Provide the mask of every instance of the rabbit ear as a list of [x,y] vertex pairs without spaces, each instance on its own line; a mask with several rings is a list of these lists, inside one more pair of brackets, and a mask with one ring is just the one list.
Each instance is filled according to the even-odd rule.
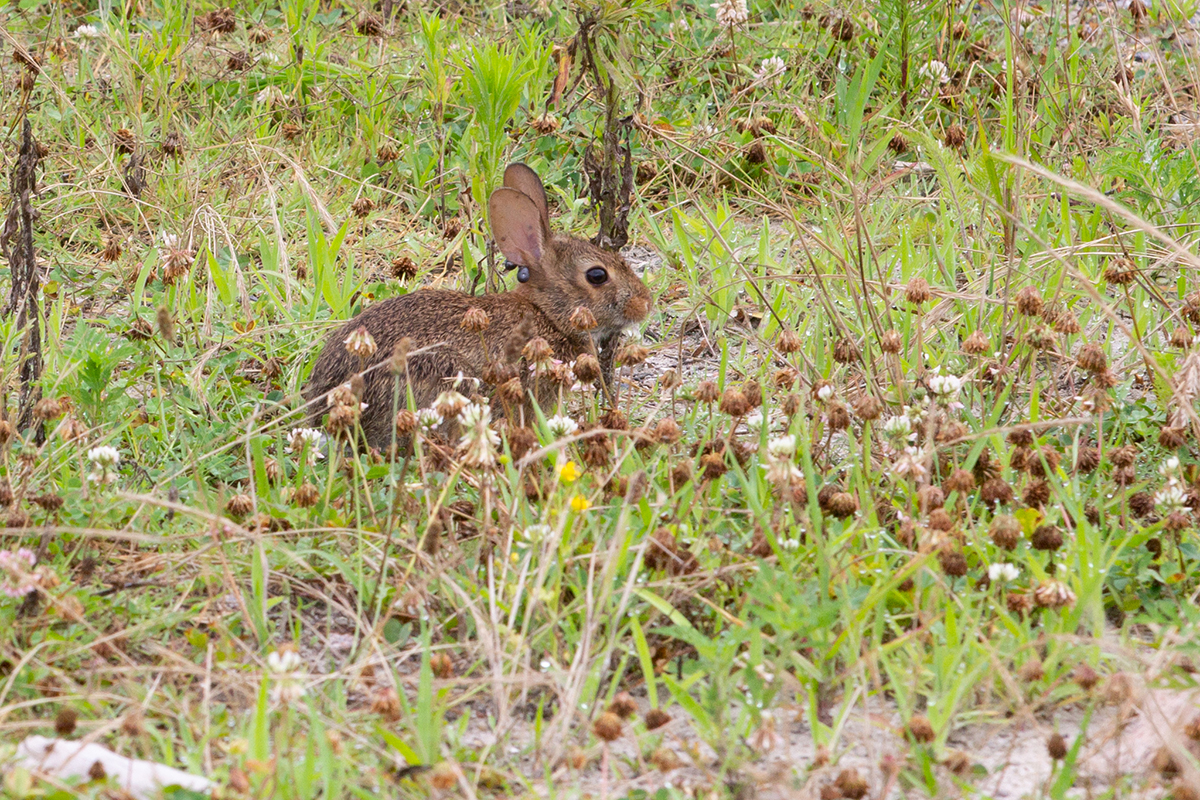
[[539,177],[535,171],[523,163],[512,163],[507,168],[504,175],[503,186],[516,190],[526,195],[533,201],[539,212],[543,238],[548,240],[550,236],[548,205],[544,187]]
[[540,262],[545,239],[543,235],[539,210],[534,200],[524,193],[513,188],[504,187],[494,190],[489,200],[489,212],[493,237],[507,259],[521,266],[534,267]]

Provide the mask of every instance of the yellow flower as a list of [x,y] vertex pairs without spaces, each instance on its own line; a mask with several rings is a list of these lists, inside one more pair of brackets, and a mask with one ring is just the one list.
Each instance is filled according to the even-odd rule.
[[557,473],[560,480],[566,483],[570,483],[579,478],[582,472],[573,460],[569,460],[558,468]]
[[570,500],[570,505],[573,510],[578,513],[582,513],[591,507],[591,502],[585,497],[581,495],[576,495]]

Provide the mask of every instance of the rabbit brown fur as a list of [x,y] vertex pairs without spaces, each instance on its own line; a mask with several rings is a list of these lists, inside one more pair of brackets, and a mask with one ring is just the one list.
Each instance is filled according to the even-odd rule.
[[[371,369],[392,357],[396,343],[410,338],[412,350],[426,349],[407,358],[407,375],[417,408],[427,408],[459,375],[480,379],[484,394],[494,388],[482,380],[499,361],[519,362],[521,349],[532,337],[544,337],[559,360],[570,361],[587,352],[599,355],[605,386],[611,386],[613,352],[623,329],[646,318],[652,302],[650,292],[619,254],[605,251],[580,238],[551,234],[544,190],[537,174],[521,163],[507,168],[504,183],[488,201],[494,239],[508,260],[521,267],[519,285],[510,292],[472,296],[448,290],[423,289],[374,304],[331,334],[318,358],[304,393],[316,419],[326,410],[322,397],[367,369],[361,388],[364,409],[360,422],[368,444],[384,449],[393,441],[395,377],[386,365]],[[361,325],[373,336],[378,350],[364,362],[347,352],[344,340]],[[463,315],[474,307],[486,312],[491,323],[481,335],[462,329]],[[598,325],[591,331],[577,331],[570,318],[579,306],[590,310]],[[549,381],[540,381],[538,403],[545,408],[552,404],[556,393]],[[404,378],[400,376],[400,408],[407,408]],[[529,368],[514,370],[528,384]]]

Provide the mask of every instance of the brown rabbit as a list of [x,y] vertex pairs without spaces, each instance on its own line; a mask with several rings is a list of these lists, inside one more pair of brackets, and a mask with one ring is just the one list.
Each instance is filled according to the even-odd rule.
[[[303,393],[312,402],[314,419],[327,410],[322,398],[360,372],[391,358],[396,344],[407,337],[413,350],[429,348],[408,358],[407,371],[417,409],[427,407],[460,375],[480,379],[482,392],[491,393],[491,382],[519,374],[523,384],[529,384],[529,368],[517,368],[524,344],[536,336],[547,340],[557,360],[570,361],[585,353],[598,353],[605,386],[611,387],[613,354],[623,329],[646,318],[652,302],[650,292],[619,254],[601,249],[582,239],[551,233],[545,189],[536,173],[524,164],[514,163],[505,170],[504,185],[493,192],[488,203],[494,239],[506,258],[518,266],[518,285],[513,291],[475,296],[447,290],[424,289],[374,304],[329,336]],[[368,372],[357,388],[366,407],[360,419],[368,444],[383,449],[393,441],[395,378],[386,365]],[[378,350],[364,362],[347,352],[345,340],[362,325],[373,336]],[[463,329],[463,314],[474,308],[483,309],[490,322],[482,334]],[[581,307],[591,311],[597,325],[589,331],[579,331],[570,318]],[[556,392],[547,381],[537,381],[540,406],[552,404]],[[400,408],[406,408],[406,391],[401,378]]]

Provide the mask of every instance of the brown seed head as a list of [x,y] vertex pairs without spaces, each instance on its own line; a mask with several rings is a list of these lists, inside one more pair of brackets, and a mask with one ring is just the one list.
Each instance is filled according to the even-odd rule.
[[1183,447],[1186,443],[1186,438],[1187,429],[1182,427],[1164,427],[1159,431],[1158,442],[1164,449],[1173,450]]
[[935,508],[928,514],[928,527],[932,530],[945,532],[954,529],[954,521],[948,512],[943,508]]
[[803,399],[800,395],[792,393],[786,396],[781,406],[783,413],[789,418],[795,417],[803,409]]
[[1057,761],[1065,758],[1068,751],[1067,743],[1061,733],[1055,732],[1048,737],[1047,742],[1047,752],[1052,759]]
[[128,129],[124,128],[119,128],[114,134],[113,139],[114,147],[119,153],[128,154],[132,154],[136,148],[137,140],[136,135]]
[[995,545],[1004,550],[1011,551],[1015,549],[1021,537],[1021,526],[1015,517],[1005,514],[998,515],[992,520],[989,530],[990,535]]
[[386,32],[386,26],[383,18],[377,14],[371,13],[367,13],[360,17],[356,22],[356,30],[359,35],[369,37],[382,37]]
[[1030,539],[1031,545],[1034,549],[1053,552],[1060,548],[1063,543],[1063,537],[1061,532],[1055,525],[1044,524],[1038,526],[1032,534]]
[[63,707],[57,712],[54,723],[54,727],[57,734],[61,737],[66,737],[72,735],[75,731],[78,719],[78,713],[75,709],[68,707]]
[[622,734],[622,721],[621,717],[610,711],[606,711],[597,718],[593,724],[593,731],[597,737],[606,742],[612,742],[619,738]]
[[453,661],[450,655],[444,652],[431,654],[430,660],[430,664],[433,675],[439,679],[446,680],[454,676],[455,673]]
[[414,277],[417,273],[417,265],[411,257],[406,255],[394,258],[391,263],[390,267],[391,275],[395,278],[402,280],[408,280]]
[[37,419],[43,421],[50,421],[62,415],[62,408],[60,402],[54,398],[43,398],[36,403],[33,410],[33,416]]
[[617,694],[608,707],[607,711],[612,713],[623,719],[630,719],[637,711],[637,704],[633,697],[627,692],[624,691]]
[[1018,671],[1018,676],[1026,683],[1033,683],[1041,680],[1044,676],[1044,671],[1043,662],[1035,656],[1030,658],[1022,665]]
[[584,384],[592,384],[599,380],[602,373],[600,364],[596,356],[589,353],[584,353],[577,358],[572,369],[577,379]]
[[905,289],[905,298],[908,303],[915,306],[919,306],[929,301],[933,297],[932,292],[928,283],[924,278],[918,276],[910,279]]
[[1044,306],[1044,302],[1040,293],[1034,286],[1026,286],[1018,292],[1015,299],[1017,312],[1027,316],[1037,316],[1041,314]]
[[918,492],[918,506],[922,512],[927,513],[934,509],[940,508],[944,505],[945,499],[943,491],[936,486],[928,485],[921,488]]
[[316,505],[320,498],[320,493],[317,487],[310,482],[307,481],[297,488],[293,496],[293,503],[300,508],[308,508]]
[[101,257],[103,261],[111,263],[119,259],[122,252],[122,247],[120,237],[110,234],[105,234],[102,240],[102,250]]
[[1073,312],[1068,310],[1057,316],[1053,324],[1053,329],[1058,333],[1064,335],[1073,335],[1079,333],[1081,328],[1078,318]]
[[653,434],[654,439],[660,443],[669,445],[677,443],[682,435],[681,429],[677,422],[671,418],[665,418],[660,420],[655,427]]
[[1182,511],[1175,510],[1169,513],[1163,522],[1163,528],[1168,532],[1174,534],[1178,534],[1186,530],[1191,527],[1191,521],[1188,515]]
[[955,470],[943,483],[943,490],[946,492],[957,492],[960,496],[971,492],[976,486],[976,481],[974,475],[969,471],[960,468]]
[[1089,692],[1099,683],[1100,677],[1098,673],[1089,665],[1085,662],[1081,662],[1076,668],[1072,675],[1075,682],[1085,691]]
[[840,519],[845,519],[855,514],[859,508],[859,504],[855,496],[847,492],[837,492],[829,498],[828,506],[830,514]]
[[1093,374],[1106,372],[1108,365],[1107,357],[1102,347],[1094,342],[1088,342],[1081,346],[1076,355],[1076,362],[1079,367]]
[[960,549],[953,547],[945,547],[938,551],[938,561],[944,574],[950,577],[960,577],[966,574],[968,566],[965,556]]
[[1135,445],[1126,445],[1111,451],[1109,457],[1113,465],[1120,467],[1130,467],[1134,466],[1137,456],[1137,449]]
[[720,393],[717,384],[710,380],[705,380],[698,385],[694,396],[697,401],[706,404],[710,405],[720,399]]
[[893,153],[898,155],[907,152],[910,146],[906,137],[900,133],[895,133],[889,141],[888,147]]
[[856,416],[865,421],[872,421],[880,417],[883,409],[883,405],[881,401],[873,395],[864,393],[860,395],[852,401],[852,407]]
[[742,393],[751,409],[760,408],[763,402],[763,392],[761,386],[756,380],[750,379],[743,384]]
[[460,324],[463,329],[472,333],[481,333],[490,327],[490,318],[487,312],[483,308],[477,307],[471,307],[464,313]]
[[702,456],[700,460],[700,465],[703,477],[707,480],[712,481],[716,480],[723,476],[727,470],[724,457],[722,453],[712,452]]
[[925,715],[914,715],[909,721],[907,728],[907,732],[912,739],[916,742],[924,744],[932,742],[936,738],[936,734],[930,720]]
[[670,715],[658,708],[652,708],[647,711],[644,717],[644,723],[647,730],[655,730],[662,727],[671,721]]
[[979,355],[984,353],[989,349],[990,343],[987,336],[980,331],[974,331],[963,341],[962,348],[964,352],[970,355]]
[[944,143],[946,147],[956,150],[961,150],[965,145],[967,136],[965,130],[961,125],[954,123],[947,128],[944,135]]
[[839,401],[835,400],[829,403],[826,412],[826,419],[829,429],[833,431],[841,431],[849,428],[851,421],[850,415],[844,404]]
[[732,388],[728,388],[723,394],[720,401],[719,410],[723,413],[732,417],[739,418],[748,414],[751,408],[744,394],[739,390]]
[[983,486],[979,488],[979,498],[992,507],[1002,504],[1013,503],[1013,488],[1001,477],[992,477],[985,481]]
[[236,494],[227,502],[226,507],[227,512],[232,516],[242,518],[253,510],[253,500],[249,495],[243,494]]
[[798,352],[802,349],[802,342],[799,336],[793,331],[789,329],[784,329],[780,334],[777,341],[777,346],[780,351],[785,354],[790,354]]
[[859,350],[856,344],[850,339],[843,338],[838,340],[833,349],[833,359],[839,363],[846,364],[855,362],[859,360],[860,356]]
[[395,161],[399,156],[398,150],[390,142],[386,142],[380,146],[376,152],[376,160],[380,165]]
[[1050,488],[1048,483],[1043,480],[1035,480],[1026,486],[1022,494],[1022,499],[1028,506],[1036,508],[1041,508],[1048,502],[1050,495]]
[[828,26],[828,31],[833,38],[844,43],[849,43],[854,39],[856,32],[854,23],[848,17],[839,17]]
[[1172,332],[1168,343],[1172,347],[1186,350],[1191,346],[1192,340],[1192,336],[1190,332],[1186,327],[1178,326]]
[[616,355],[616,361],[619,365],[628,366],[634,366],[645,362],[649,354],[648,350],[645,346],[635,343],[625,343],[618,351]]
[[1064,583],[1054,580],[1049,580],[1041,583],[1034,591],[1034,601],[1039,607],[1048,608],[1058,608],[1073,605],[1076,599],[1074,592]]
[[535,364],[543,364],[552,360],[554,352],[547,340],[540,335],[529,340],[522,350],[522,354],[528,362]]
[[569,322],[576,331],[591,331],[598,327],[598,323],[592,311],[585,306],[579,306],[574,309],[569,318]]
[[893,354],[899,353],[903,345],[903,339],[901,335],[898,331],[892,329],[885,332],[880,339],[880,346],[882,351],[886,353]]

